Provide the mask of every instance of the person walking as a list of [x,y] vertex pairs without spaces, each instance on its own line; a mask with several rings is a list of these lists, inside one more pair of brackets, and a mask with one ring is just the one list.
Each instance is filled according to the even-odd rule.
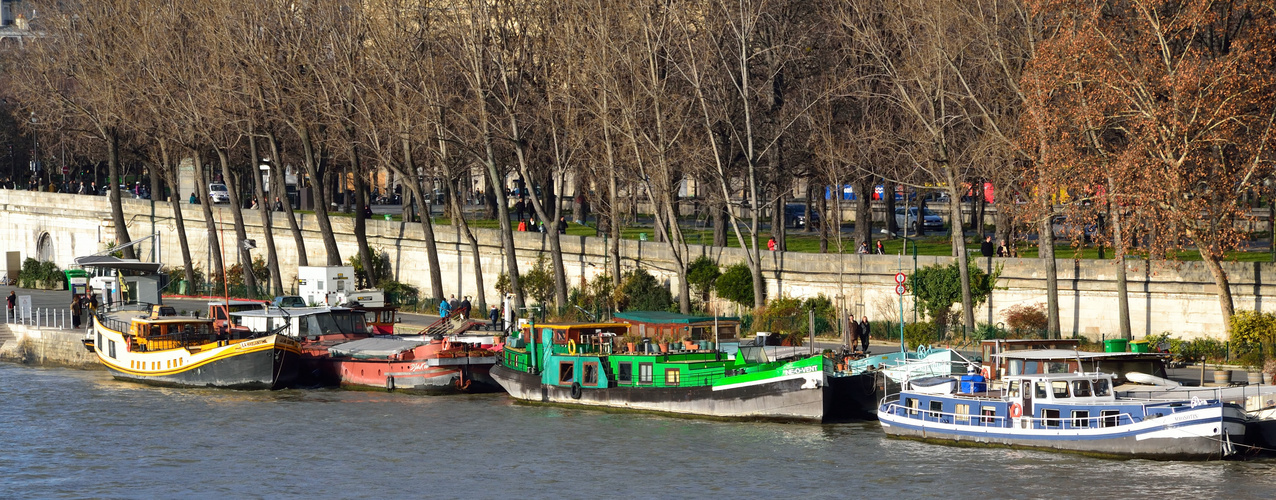
[[767,245],[769,250],[772,251],[776,251],[777,245],[776,241],[774,237],[771,237],[768,241]]
[[14,291],[11,291],[7,298],[7,302],[8,318],[9,322],[17,318],[14,314],[16,304],[16,295]]
[[488,314],[488,318],[491,324],[491,329],[496,330],[499,328],[500,314],[499,308],[494,304],[493,304]]
[[451,310],[449,303],[445,300],[440,301],[439,308],[439,316],[442,318],[447,318]]
[[1001,240],[1000,244],[996,250],[996,256],[1001,257],[1009,257],[1010,255],[1005,240]]
[[520,217],[520,220],[517,226],[517,231],[522,232],[526,232],[527,230],[527,225],[526,220]]
[[853,315],[849,315],[848,318],[849,345],[850,348],[853,352],[860,341],[859,338],[861,334],[859,324],[855,319]]
[[83,311],[83,307],[80,294],[79,296],[78,294],[73,296],[72,302],[70,306],[72,317],[72,322],[73,328],[80,329],[81,321],[81,316]]
[[464,296],[463,300],[460,302],[459,309],[464,317],[469,318],[471,310],[472,304],[469,296]]
[[860,325],[860,335],[862,350],[865,354],[868,354],[870,330],[870,324],[866,315],[862,317]]
[[881,240],[877,240],[876,245],[876,253],[879,255],[885,255],[884,248],[884,246]]
[[276,212],[280,212],[284,211],[284,208],[279,197],[277,196],[275,197],[274,210]]
[[865,242],[861,242],[858,249],[858,253],[861,254],[869,254],[868,244],[865,240]]
[[981,244],[981,255],[984,257],[990,257],[994,256],[994,245],[991,240],[991,236],[985,236],[984,240]]
[[558,234],[567,234],[568,224],[565,220],[565,217],[560,217],[560,218],[557,224],[557,228]]
[[198,198],[195,192],[192,192],[189,198],[189,204],[193,205],[198,203]]

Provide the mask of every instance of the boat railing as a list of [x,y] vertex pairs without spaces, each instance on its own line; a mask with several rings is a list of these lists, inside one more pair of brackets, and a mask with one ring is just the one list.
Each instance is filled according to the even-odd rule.
[[1166,391],[1147,391],[1129,390],[1119,391],[1121,398],[1160,403],[1167,402],[1180,402],[1186,399],[1196,399],[1220,401],[1230,399],[1223,394],[1224,390],[1239,390],[1239,396],[1230,398],[1244,400],[1250,397],[1276,392],[1270,385],[1265,392],[1262,386],[1254,386],[1253,390],[1249,390],[1251,386],[1246,385],[1234,387],[1196,388],[1181,387]]
[[[886,413],[903,416],[913,420],[920,420],[928,422],[986,427],[1011,427],[1010,422],[1011,417],[1000,415],[987,415],[971,413],[960,413],[936,411],[918,407],[911,407],[897,403],[887,405]],[[1141,421],[1129,413],[1124,412],[1114,415],[1107,415],[1080,417],[1065,416],[1048,418],[1028,416],[1016,417],[1021,426],[1024,421],[1030,423],[1029,428],[1042,429],[1077,429],[1122,426]]]

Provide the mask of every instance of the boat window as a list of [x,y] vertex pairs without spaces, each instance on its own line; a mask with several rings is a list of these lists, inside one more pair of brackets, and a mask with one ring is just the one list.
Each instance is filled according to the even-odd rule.
[[1051,428],[1057,428],[1061,426],[1060,411],[1057,409],[1042,409],[1041,415],[1046,427]]
[[1051,386],[1054,399],[1055,398],[1069,398],[1068,381],[1051,381]]
[[982,414],[981,422],[985,424],[991,424],[995,422],[996,408],[991,406],[982,406],[981,409],[981,416]]
[[103,342],[102,336],[101,332],[97,332],[96,342],[95,345],[100,352]]
[[623,362],[618,364],[617,376],[620,383],[625,383],[627,384],[632,383],[632,363],[628,362]]
[[1034,397],[1037,399],[1045,399],[1047,396],[1046,383],[1039,381],[1034,383],[1034,389],[1035,393]]
[[1093,381],[1093,395],[1099,397],[1105,397],[1110,395],[1110,385],[1108,379],[1097,379]]
[[1007,396],[1010,398],[1019,398],[1020,380],[1013,380],[1009,382],[1008,387]]
[[1101,410],[1100,414],[1101,418],[1100,425],[1102,427],[1116,427],[1119,423],[1119,410]]
[[1039,368],[1039,362],[1035,361],[1026,361],[1024,367],[1023,374],[1035,374],[1040,373]]
[[1086,428],[1090,427],[1089,422],[1089,410],[1074,410],[1072,413],[1072,428]]
[[908,398],[905,400],[905,404],[908,409],[908,415],[917,415],[919,414],[918,410],[919,404],[918,400],[915,398]]
[[560,362],[559,371],[559,383],[571,383],[574,379],[574,363],[569,361],[570,362]]
[[116,342],[113,340],[109,340],[108,343],[109,350],[108,351],[108,355],[112,358],[116,358]]
[[1069,373],[1070,371],[1067,363],[1063,362],[1048,362],[1046,367],[1047,369],[1047,373]]
[[665,371],[665,386],[676,386],[680,385],[680,370],[677,368],[667,368]]
[[956,413],[955,422],[958,423],[969,423],[970,419],[969,417],[970,409],[970,405],[966,404],[956,404],[955,407],[955,415]]
[[1088,380],[1076,380],[1072,382],[1072,392],[1075,397],[1091,397],[1092,393],[1090,384]]
[[938,418],[942,415],[943,405],[942,401],[933,400],[929,402],[930,416],[932,418]]
[[653,384],[653,363],[639,363],[640,371],[640,384]]
[[588,362],[583,364],[583,384],[594,386],[598,385],[598,362]]

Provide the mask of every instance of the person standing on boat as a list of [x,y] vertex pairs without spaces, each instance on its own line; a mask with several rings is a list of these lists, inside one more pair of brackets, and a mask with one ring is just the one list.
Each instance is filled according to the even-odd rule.
[[77,294],[78,295],[73,295],[73,299],[70,307],[71,311],[73,328],[80,329],[81,321],[81,315],[83,311],[83,306],[81,300],[81,296]]
[[868,353],[869,344],[870,326],[867,316],[864,315],[860,324],[860,338],[862,347],[862,351],[866,354]]

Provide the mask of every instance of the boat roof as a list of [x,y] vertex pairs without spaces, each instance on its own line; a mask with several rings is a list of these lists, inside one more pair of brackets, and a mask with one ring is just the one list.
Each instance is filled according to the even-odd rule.
[[1099,352],[1079,351],[1067,349],[1038,349],[1034,350],[1022,350],[1010,351],[994,354],[992,356],[1009,359],[1038,360],[1067,359],[1115,359],[1126,358],[1135,359],[1160,358],[1164,356],[1159,353],[1106,352]]
[[294,317],[306,316],[320,314],[330,312],[339,312],[352,311],[348,308],[321,306],[316,307],[294,308],[286,308],[282,311],[280,308],[260,309],[233,312],[229,313],[233,316],[244,317],[264,317],[271,318]]
[[1097,377],[1110,379],[1114,378],[1114,374],[1103,372],[1092,372],[1080,373],[1074,372],[1072,373],[1056,373],[1034,374],[1006,375],[1004,379],[1027,379],[1040,380],[1042,379],[1051,380],[1093,379]]
[[146,317],[136,317],[132,318],[132,323],[153,324],[173,324],[196,323],[212,323],[212,319],[205,318],[179,317],[166,316],[157,318]]
[[531,326],[538,328],[546,328],[558,330],[599,328],[628,328],[632,326],[626,323],[612,322],[560,322],[558,323],[537,323]]
[[[710,322],[714,321],[715,316],[698,316],[662,311],[626,311],[613,314],[616,318],[647,323],[688,324],[695,323]],[[737,321],[740,319],[736,317],[717,316],[718,321]]]
[[219,305],[264,305],[270,303],[266,301],[246,299],[232,299],[228,300],[211,300],[206,304],[212,306]]

